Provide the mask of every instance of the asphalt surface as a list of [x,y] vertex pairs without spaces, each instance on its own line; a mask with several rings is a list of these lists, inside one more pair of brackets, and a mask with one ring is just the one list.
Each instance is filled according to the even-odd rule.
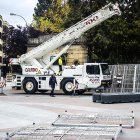
[[134,103],[128,103],[108,104],[104,104],[92,102],[92,93],[84,94],[85,95],[75,96],[65,95],[62,93],[58,93],[57,92],[56,97],[50,97],[48,93],[42,93],[30,94],[32,95],[27,94],[22,90],[15,90],[7,86],[3,91],[5,95],[1,94],[0,99],[0,139],[4,138],[6,136],[6,132],[11,132],[19,128],[24,126],[31,125],[34,123],[39,124],[44,123],[48,124],[48,126],[53,122],[54,122],[58,115],[66,112],[71,113],[76,113],[91,114],[97,112],[103,112],[124,113],[124,112],[129,113],[134,110],[135,118],[135,127],[133,128],[123,128],[123,132],[119,135],[118,140],[140,140],[140,102]]

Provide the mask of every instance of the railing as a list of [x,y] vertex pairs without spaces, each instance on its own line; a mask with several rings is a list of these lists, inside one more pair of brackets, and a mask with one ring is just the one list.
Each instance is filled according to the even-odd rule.
[[105,92],[122,93],[136,93],[140,92],[140,64],[131,64],[127,65],[111,65],[110,68],[112,76],[112,84],[110,88],[105,90]]

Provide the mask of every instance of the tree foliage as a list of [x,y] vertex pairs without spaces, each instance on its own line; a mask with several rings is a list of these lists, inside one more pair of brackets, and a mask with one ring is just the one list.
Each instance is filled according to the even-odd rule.
[[44,15],[51,5],[52,4],[52,0],[38,0],[38,2],[35,8],[34,9],[35,12],[34,17],[40,17],[44,16]]
[[[35,9],[35,13],[39,13],[35,15],[34,16],[34,26],[41,31],[47,33],[56,32],[60,32],[64,30],[64,24],[67,18],[68,14],[70,10],[69,5],[63,1],[62,3],[62,0],[54,0],[50,2],[51,1],[41,0],[42,1],[39,0],[39,1],[36,8]],[[45,1],[47,4],[46,9],[44,9],[43,4],[44,6]],[[42,11],[40,10],[39,6],[41,6],[41,4],[43,8]]]
[[17,57],[17,55],[20,55],[26,53],[27,49],[27,45],[28,39],[27,32],[26,28],[21,28],[23,27],[18,26],[18,28],[10,27],[8,31],[5,33],[6,37],[6,41],[4,45],[6,46],[3,47],[4,49],[5,54],[9,56],[10,57]]
[[106,62],[105,61],[109,63],[140,63],[140,59],[139,55],[140,51],[139,39],[140,37],[139,33],[140,29],[138,25],[139,25],[139,15],[138,17],[139,10],[137,6],[137,1],[133,1],[129,0],[130,1],[125,1],[124,3],[120,3],[120,7],[122,12],[122,16],[118,17],[117,16],[110,19],[98,26],[94,29],[92,30],[96,35],[94,39],[93,39],[90,37],[92,44],[93,50],[94,48],[94,53],[98,56],[97,60]]
[[31,26],[25,27],[17,26],[17,28],[11,27],[4,31],[3,35],[4,45],[3,50],[6,55],[6,56],[11,57],[15,57],[16,59],[17,55],[21,55],[25,53],[26,53],[27,49],[27,45],[29,37],[31,38],[35,38],[42,34],[42,32],[38,30],[34,29],[35,28]]

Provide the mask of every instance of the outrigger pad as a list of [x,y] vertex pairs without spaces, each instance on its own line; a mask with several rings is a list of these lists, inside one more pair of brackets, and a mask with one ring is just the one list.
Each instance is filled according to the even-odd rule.
[[140,92],[139,94],[137,93],[133,94],[135,93],[102,93],[101,96],[101,103],[121,103],[136,102],[140,102]]
[[112,93],[114,94],[110,93],[102,93],[101,98],[101,103],[120,103],[121,101],[121,95],[120,94],[116,94]]
[[121,103],[136,102],[140,102],[140,93],[93,93],[92,98],[93,102],[104,103],[108,104],[111,103]]
[[101,102],[101,93],[93,93],[92,100],[93,98],[93,102]]

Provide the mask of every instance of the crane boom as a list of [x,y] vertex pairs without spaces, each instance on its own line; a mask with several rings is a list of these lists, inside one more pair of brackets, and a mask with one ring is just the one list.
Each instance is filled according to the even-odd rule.
[[70,42],[71,40],[79,38],[83,33],[95,26],[109,18],[113,16],[114,15],[119,15],[121,14],[120,10],[118,6],[118,4],[114,4],[110,3],[109,4],[102,8],[96,12],[85,18],[79,22],[67,29],[53,37],[47,41],[43,43],[37,47],[33,49],[25,54],[24,54],[19,58],[19,62],[20,64],[25,63],[34,65],[42,67],[41,66],[40,62],[39,64],[39,59],[44,59],[44,63],[45,61],[45,55],[51,51],[54,50],[59,47],[66,43]]

